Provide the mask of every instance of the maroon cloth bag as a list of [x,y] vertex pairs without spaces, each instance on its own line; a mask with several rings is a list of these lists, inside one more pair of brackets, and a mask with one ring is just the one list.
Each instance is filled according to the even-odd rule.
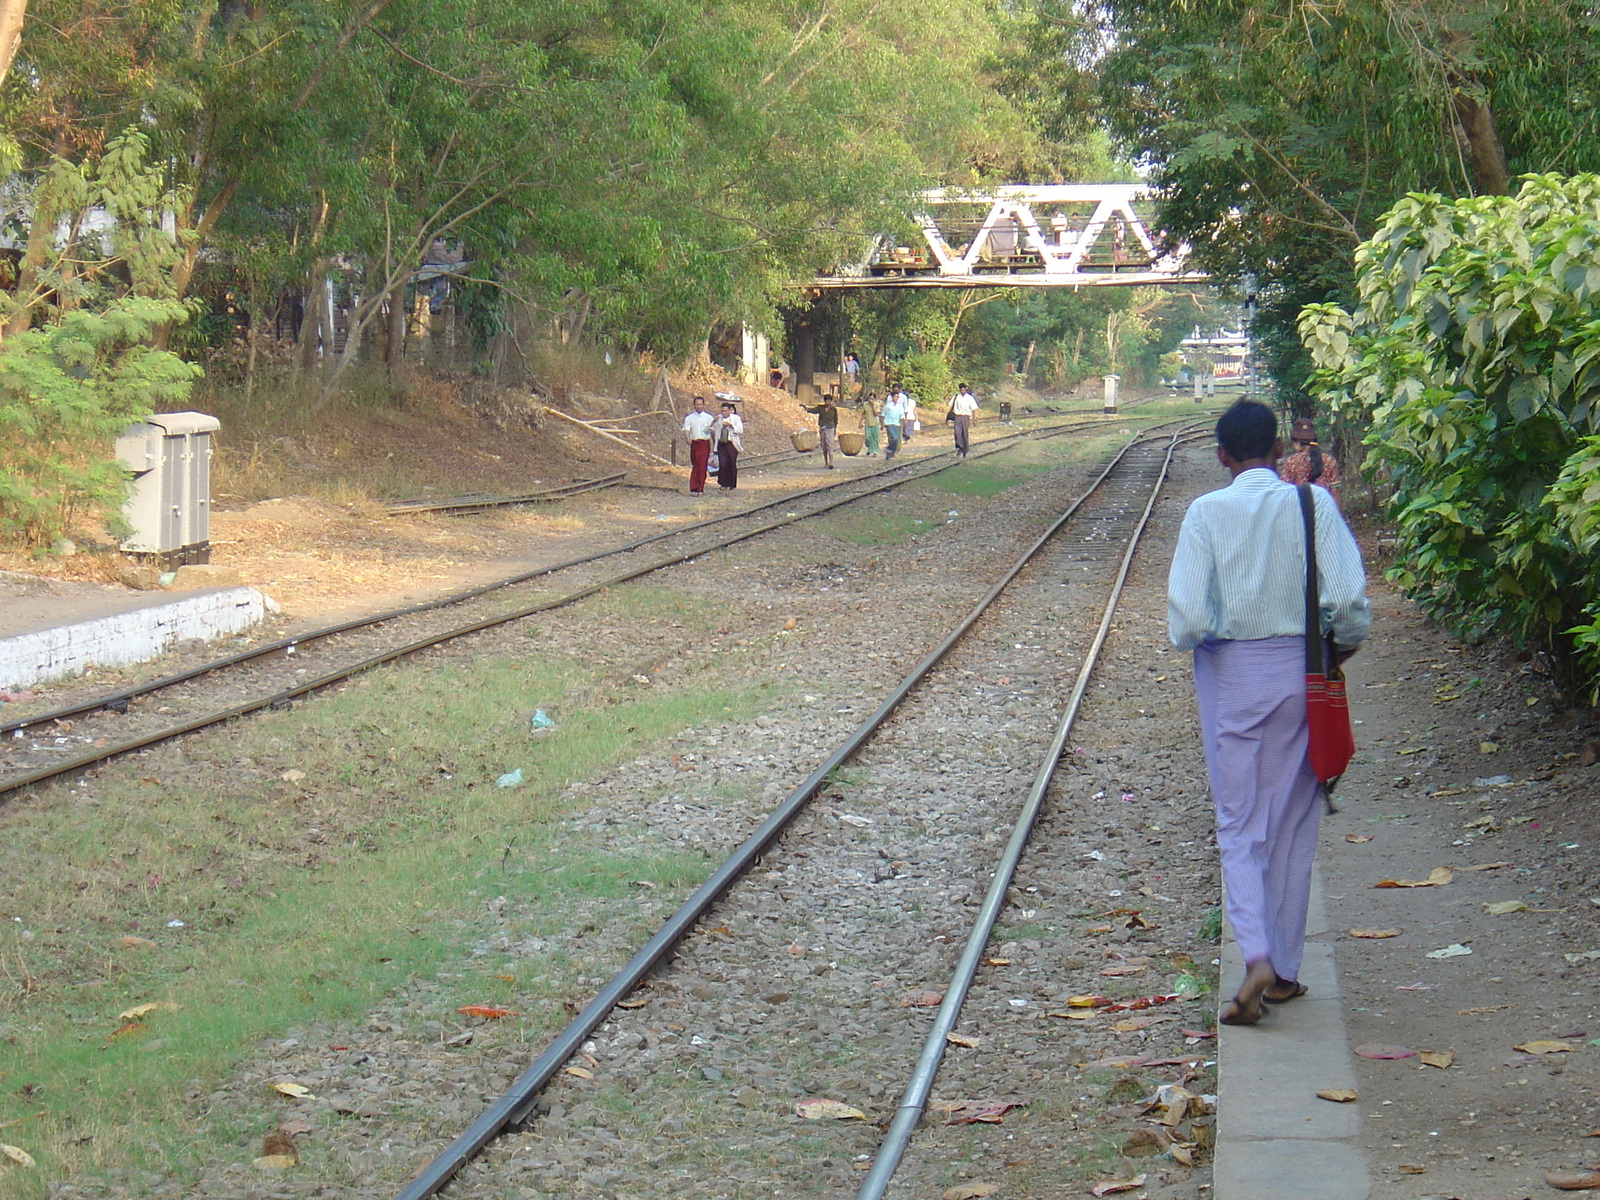
[[1307,724],[1308,728],[1308,761],[1317,779],[1329,792],[1345,771],[1354,754],[1355,746],[1343,673],[1333,660],[1332,647],[1321,634],[1317,559],[1316,554],[1314,503],[1309,484],[1297,485],[1305,532],[1307,566],[1305,596]]

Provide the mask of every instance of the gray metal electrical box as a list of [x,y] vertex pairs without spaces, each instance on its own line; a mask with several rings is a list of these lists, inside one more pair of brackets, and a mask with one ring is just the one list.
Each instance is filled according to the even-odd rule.
[[209,471],[212,433],[220,429],[220,422],[210,415],[192,412],[153,415],[147,422],[129,426],[118,438],[115,449],[119,463],[134,473],[132,491],[124,506],[124,515],[134,530],[122,543],[123,551],[156,559],[164,566],[209,562]]

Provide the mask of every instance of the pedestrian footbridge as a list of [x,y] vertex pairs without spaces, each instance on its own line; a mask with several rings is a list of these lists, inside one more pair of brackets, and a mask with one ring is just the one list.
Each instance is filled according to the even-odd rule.
[[861,261],[800,286],[818,291],[857,288],[1134,286],[1206,282],[1207,276],[1186,266],[1187,246],[1167,246],[1147,223],[1155,203],[1141,184],[1065,184],[1005,187],[982,193],[945,189],[925,191],[913,218],[922,235],[903,245],[879,236]]

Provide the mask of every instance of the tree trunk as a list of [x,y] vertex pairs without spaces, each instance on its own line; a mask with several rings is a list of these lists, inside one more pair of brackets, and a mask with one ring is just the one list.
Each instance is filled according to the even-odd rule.
[[1457,128],[1464,142],[1476,192],[1483,195],[1503,195],[1508,193],[1510,180],[1509,169],[1503,145],[1497,133],[1487,98],[1479,99],[1469,87],[1471,81],[1461,80],[1455,82],[1452,99]]
[[1023,362],[1020,374],[1025,382],[1028,378],[1037,345],[1036,341],[1031,340]]
[[814,391],[816,333],[811,314],[807,312],[796,322],[795,337],[795,359],[793,365],[796,387],[795,396],[802,405],[815,404]]
[[27,0],[0,0],[0,83],[3,83],[20,45],[27,4]]
[[387,378],[391,386],[397,389],[404,388],[406,375],[405,353],[408,311],[406,305],[406,292],[409,272],[397,272],[387,292],[385,356]]

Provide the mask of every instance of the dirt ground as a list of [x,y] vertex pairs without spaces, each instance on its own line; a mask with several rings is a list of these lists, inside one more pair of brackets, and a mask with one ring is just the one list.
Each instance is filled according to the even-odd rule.
[[[1350,665],[1360,754],[1340,790],[1341,811],[1326,820],[1320,855],[1336,947],[1376,1200],[1452,1197],[1461,1200],[1550,1195],[1545,1173],[1600,1168],[1600,765],[1600,714],[1568,706],[1536,664],[1450,638],[1380,580],[1382,563],[1369,553],[1375,620],[1372,642]],[[377,435],[368,454],[411,456],[410,478],[435,455],[439,495],[526,489],[627,468],[628,486],[549,506],[470,517],[382,517],[370,498],[342,502],[302,495],[246,501],[222,495],[213,521],[214,559],[275,597],[296,624],[322,623],[431,596],[704,514],[718,499],[685,496],[682,471],[655,467],[586,443],[577,429],[512,431],[466,422],[445,443],[392,449]],[[737,388],[746,395],[750,453],[775,452],[808,421],[791,399],[763,389]],[[825,478],[820,463],[802,460],[747,477],[752,501]],[[85,561],[68,559],[63,573],[93,573]],[[665,453],[669,428],[655,431],[656,451]],[[311,466],[335,471],[332,452]],[[1370,553],[1380,530],[1362,530]]]

